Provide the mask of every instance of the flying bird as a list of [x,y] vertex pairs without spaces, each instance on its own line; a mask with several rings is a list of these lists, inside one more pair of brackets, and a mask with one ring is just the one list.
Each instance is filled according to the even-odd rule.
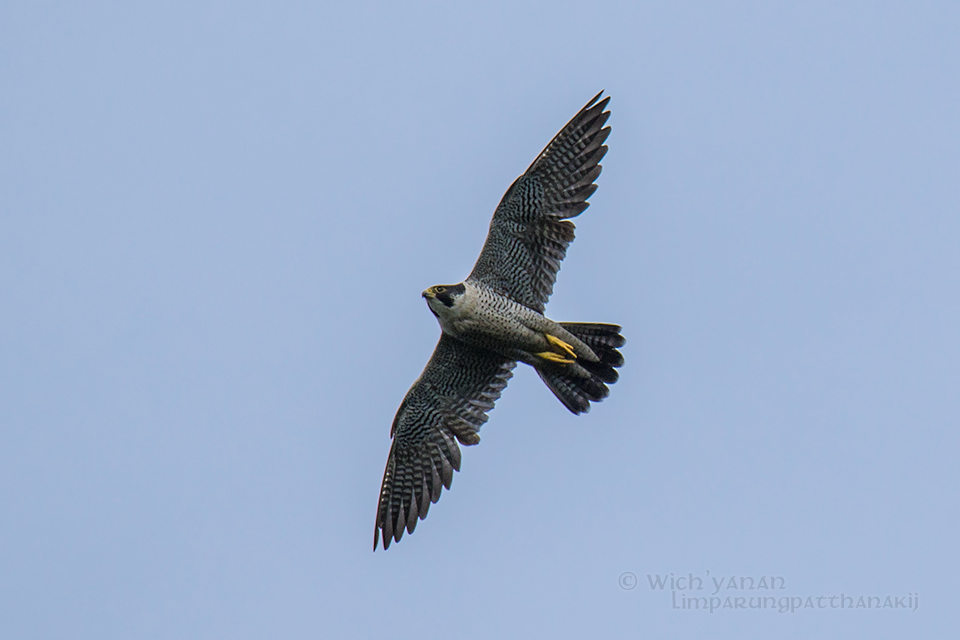
[[572,118],[506,192],[493,215],[486,242],[470,275],[460,284],[431,286],[422,294],[443,331],[427,367],[403,399],[391,427],[392,443],[383,479],[376,518],[374,551],[382,531],[384,550],[426,517],[430,504],[438,501],[443,487],[450,488],[454,470],[460,470],[461,454],[457,443],[471,446],[481,441],[478,432],[508,382],[518,361],[532,366],[555,396],[575,415],[586,411],[609,394],[608,384],[616,383],[623,357],[617,349],[624,344],[620,326],[611,324],[553,322],[543,314],[575,227],[568,219],[580,215],[589,205],[587,199],[595,192],[610,128],[604,126],[610,115],[601,92]]

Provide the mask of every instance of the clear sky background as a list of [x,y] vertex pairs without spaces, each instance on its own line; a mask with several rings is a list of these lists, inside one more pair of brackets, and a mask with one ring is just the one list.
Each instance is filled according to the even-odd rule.
[[[948,2],[658,3],[448,3],[10,2],[0,8],[0,632],[3,639],[563,637],[670,638],[960,638],[957,537],[960,346],[960,4]],[[452,485],[416,532],[385,552],[371,553],[375,509],[395,410],[433,350],[440,329],[419,295],[428,285],[461,281],[473,266],[498,198],[563,124],[600,88],[612,95],[609,148],[592,206],[583,214],[547,312],[557,320],[616,322],[624,326],[626,366],[609,399],[582,417],[570,415],[527,366],[520,366]],[[813,598],[793,612],[721,608],[727,597]],[[840,593],[920,603],[916,610],[830,608]],[[704,579],[702,592],[650,589],[648,575]],[[724,598],[714,613],[672,608],[690,595]],[[762,576],[782,578],[775,590],[748,590]]]

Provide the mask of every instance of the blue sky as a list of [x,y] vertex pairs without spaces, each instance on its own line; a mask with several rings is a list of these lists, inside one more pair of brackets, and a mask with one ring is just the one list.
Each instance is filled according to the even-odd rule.
[[[960,296],[960,10],[954,3],[583,3],[369,4],[171,2],[162,4],[6,2],[0,16],[0,637],[60,638],[571,637],[947,638],[958,634],[956,534]],[[432,352],[440,329],[419,296],[426,286],[463,280],[473,265],[500,195],[566,121],[601,88],[612,96],[610,152],[546,311],[557,321],[612,321],[624,326],[626,363],[609,399],[579,418],[568,413],[527,367],[520,366],[452,485],[417,531],[383,553],[369,550],[393,412]],[[650,588],[648,576],[701,577],[710,596],[725,598],[714,613],[672,608],[691,591]],[[816,597],[841,595],[920,599],[917,609],[834,609]],[[814,603],[791,612],[722,608],[725,599],[770,594]],[[730,588],[729,578],[763,578],[783,579],[770,593]]]

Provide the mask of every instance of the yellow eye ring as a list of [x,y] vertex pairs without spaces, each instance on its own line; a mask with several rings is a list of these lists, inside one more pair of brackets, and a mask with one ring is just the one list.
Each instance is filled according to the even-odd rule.
[[434,289],[436,293],[442,293],[445,289],[445,287],[441,286],[436,286]]

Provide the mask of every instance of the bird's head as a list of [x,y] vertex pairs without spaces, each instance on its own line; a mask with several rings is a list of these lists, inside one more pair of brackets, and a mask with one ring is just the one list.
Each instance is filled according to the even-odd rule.
[[464,283],[452,285],[435,285],[425,290],[422,295],[426,300],[431,311],[439,318],[441,314],[448,315],[456,309],[458,303],[461,301],[466,289]]

